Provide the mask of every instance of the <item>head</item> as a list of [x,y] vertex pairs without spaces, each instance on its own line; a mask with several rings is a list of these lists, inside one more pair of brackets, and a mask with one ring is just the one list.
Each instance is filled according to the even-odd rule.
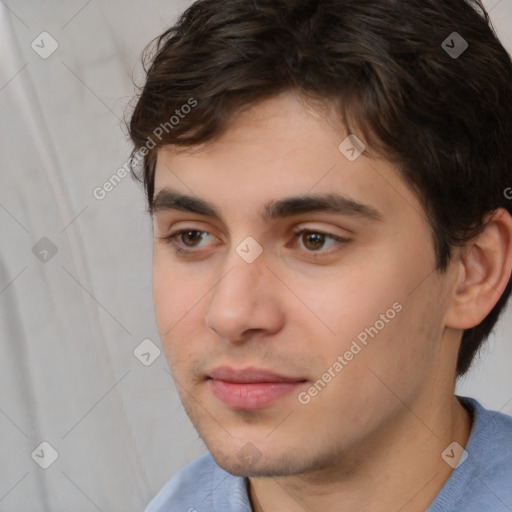
[[[496,37],[482,4],[463,0],[351,1],[200,0],[192,5],[173,27],[157,38],[143,87],[128,126],[133,145],[132,163],[142,163],[142,173],[133,175],[143,182],[154,229],[153,296],[160,338],[187,412],[216,460],[235,473],[249,474],[243,450],[261,461],[259,474],[303,471],[355,447],[400,414],[395,395],[411,404],[427,392],[452,393],[456,376],[464,375],[504,308],[511,290],[511,234],[512,106],[512,62]],[[256,410],[226,405],[211,391],[211,371],[221,365],[242,368],[256,365],[298,380],[292,392]],[[297,445],[309,446],[299,462],[293,458]],[[449,51],[462,49],[460,35],[468,46],[459,56]]]

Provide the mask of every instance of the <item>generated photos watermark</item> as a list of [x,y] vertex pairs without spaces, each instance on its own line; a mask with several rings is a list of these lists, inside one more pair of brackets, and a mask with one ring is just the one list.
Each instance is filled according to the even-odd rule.
[[[150,135],[143,146],[136,151],[132,157],[128,160],[100,186],[96,187],[93,191],[94,198],[101,201],[127,176],[130,174],[130,169],[140,164],[149,151],[157,146],[157,142]],[[192,110],[198,104],[197,100],[193,98],[189,98],[189,100],[179,108],[175,110],[174,114],[164,123],[162,123],[156,128],[152,132],[155,138],[161,141],[164,133],[170,133]]]
[[369,337],[374,338],[390,323],[403,308],[402,304],[395,302],[392,307],[387,309],[372,326],[366,328],[360,332],[352,342],[349,348],[343,354],[338,356],[336,360],[316,382],[305,391],[300,392],[297,397],[301,404],[306,405],[326,387],[328,383],[348,365],[354,358],[358,354],[368,345]]

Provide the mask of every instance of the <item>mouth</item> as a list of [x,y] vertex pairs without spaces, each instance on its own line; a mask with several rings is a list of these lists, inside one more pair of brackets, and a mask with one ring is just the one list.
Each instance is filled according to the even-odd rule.
[[252,367],[239,370],[224,366],[213,369],[208,376],[208,383],[213,394],[225,405],[232,409],[247,410],[255,410],[264,408],[269,406],[279,399],[289,394],[308,381],[303,378],[292,377],[275,373],[267,370]]

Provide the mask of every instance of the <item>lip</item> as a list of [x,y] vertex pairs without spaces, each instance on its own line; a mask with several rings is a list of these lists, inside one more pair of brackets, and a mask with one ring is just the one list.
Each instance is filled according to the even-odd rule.
[[282,383],[303,382],[307,379],[290,377],[272,372],[265,369],[250,367],[238,370],[227,366],[215,367],[210,373],[209,377],[216,380],[221,380],[234,383]]
[[306,379],[285,376],[263,369],[251,367],[237,370],[226,366],[214,368],[210,373],[208,383],[213,394],[227,406],[234,409],[252,410],[261,409],[270,405],[280,398],[290,393],[299,386],[303,385]]

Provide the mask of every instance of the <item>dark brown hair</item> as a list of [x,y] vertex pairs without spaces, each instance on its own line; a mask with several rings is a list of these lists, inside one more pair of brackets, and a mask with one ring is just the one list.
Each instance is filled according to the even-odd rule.
[[[438,272],[446,271],[454,246],[462,246],[483,229],[485,215],[501,207],[511,212],[511,201],[504,192],[512,183],[512,61],[495,33],[486,10],[479,0],[208,0],[200,0],[191,5],[174,25],[148,45],[142,57],[146,78],[127,128],[134,146],[130,163],[141,162],[142,171],[139,175],[132,166],[132,176],[144,184],[150,213],[153,199],[155,166],[158,149],[167,144],[185,148],[213,141],[225,132],[235,113],[284,91],[294,91],[303,97],[319,100],[334,109],[348,129],[365,142],[369,152],[386,158],[396,165],[402,177],[420,199],[431,228]],[[457,363],[457,376],[463,375],[497,320],[511,292],[511,280],[489,315],[478,325],[464,331]],[[460,48],[463,40],[469,45],[461,55],[450,54],[450,48]]]

